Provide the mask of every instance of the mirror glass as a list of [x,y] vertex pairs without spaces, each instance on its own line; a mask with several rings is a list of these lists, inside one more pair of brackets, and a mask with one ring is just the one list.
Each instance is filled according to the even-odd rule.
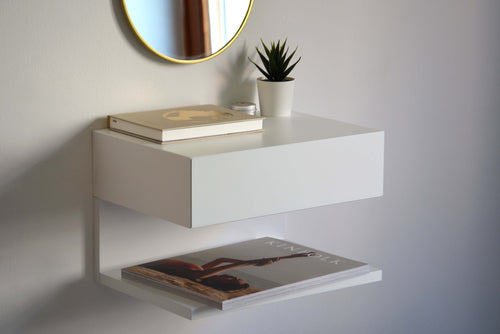
[[141,41],[153,52],[162,58],[181,63],[194,63],[209,59],[224,51],[236,38],[245,24],[254,0],[122,0],[123,6],[129,22]]

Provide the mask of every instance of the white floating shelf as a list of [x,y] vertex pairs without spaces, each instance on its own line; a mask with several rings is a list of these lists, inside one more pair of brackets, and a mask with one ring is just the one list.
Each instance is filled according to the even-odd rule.
[[105,129],[94,131],[93,141],[94,163],[94,196],[186,227],[191,228],[343,202],[381,196],[383,191],[384,132],[337,121],[295,113],[291,118],[268,118],[264,120],[264,132],[205,139],[161,145],[152,143]]
[[242,308],[238,308],[226,311],[222,311],[218,309],[185,297],[179,295],[121,278],[120,269],[107,271],[100,274],[98,279],[102,284],[141,300],[149,302],[185,318],[194,319],[240,310],[244,308],[306,296],[360,285],[382,280],[382,270],[372,267],[368,273],[351,278],[338,280],[334,282],[300,290],[280,296],[273,297],[251,304]]

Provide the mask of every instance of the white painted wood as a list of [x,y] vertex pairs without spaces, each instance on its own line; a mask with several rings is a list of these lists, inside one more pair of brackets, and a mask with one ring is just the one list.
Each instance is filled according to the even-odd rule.
[[93,213],[92,236],[93,240],[92,259],[93,257],[92,274],[94,279],[98,280],[100,275],[101,267],[101,253],[100,240],[101,236],[100,231],[100,212],[101,208],[99,199],[93,196],[93,207],[92,205]]
[[94,131],[94,163],[95,169],[94,196],[188,227],[197,227],[366,198],[381,196],[383,192],[384,132],[332,120],[295,113],[289,118],[268,118],[264,120],[264,132],[160,145],[106,130]]
[[[316,141],[304,142],[263,149],[242,151],[225,154],[205,156],[193,159],[192,168],[192,226],[195,227],[259,216],[378,196],[382,195],[382,155],[379,150],[383,145],[383,137],[376,133]],[[256,170],[241,174],[240,170],[248,170],[250,166]]]
[[134,138],[104,130],[102,131],[94,131],[93,140],[94,172],[94,195],[117,204],[188,227],[190,226],[191,206],[191,175],[191,159],[180,155],[163,152],[143,144],[140,140],[129,140]]
[[99,281],[104,285],[134,297],[151,303],[183,317],[190,319],[196,319],[208,316],[213,316],[224,313],[237,311],[251,307],[311,295],[317,294],[379,281],[382,279],[382,270],[372,267],[368,273],[351,278],[339,280],[334,282],[297,291],[279,296],[274,297],[250,304],[244,307],[223,311],[192,299],[183,297],[179,295],[131,281],[122,279],[119,269],[106,271],[100,275]]

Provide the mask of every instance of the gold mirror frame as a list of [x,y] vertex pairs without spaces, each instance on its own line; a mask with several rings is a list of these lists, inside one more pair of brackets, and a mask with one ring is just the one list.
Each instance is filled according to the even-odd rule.
[[137,29],[132,21],[132,19],[126,4],[126,0],[121,0],[122,7],[130,27],[131,27],[135,34],[146,48],[158,56],[162,58],[175,63],[188,64],[199,63],[213,58],[217,56],[223,52],[234,42],[241,32],[246,24],[253,6],[254,0],[249,0],[248,8],[244,18],[240,26],[234,35],[224,46],[214,53],[213,53],[208,56],[195,59],[180,59],[171,57],[164,54],[158,51],[149,44],[141,35]]

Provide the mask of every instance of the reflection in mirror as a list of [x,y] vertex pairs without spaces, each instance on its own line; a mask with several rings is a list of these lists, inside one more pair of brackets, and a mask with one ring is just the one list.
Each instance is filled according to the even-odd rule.
[[225,50],[236,38],[246,22],[254,0],[122,0],[126,15],[133,29],[144,44],[152,51],[161,57],[177,62],[186,63],[192,63],[210,59]]

